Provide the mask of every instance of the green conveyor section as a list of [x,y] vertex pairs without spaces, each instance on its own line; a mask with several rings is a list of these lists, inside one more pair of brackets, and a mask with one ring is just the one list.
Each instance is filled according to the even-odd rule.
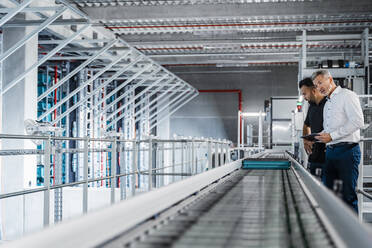
[[285,169],[289,169],[290,165],[290,162],[287,160],[259,159],[244,159],[242,163],[242,169],[259,169],[257,170],[264,169],[268,169],[273,170],[278,169],[280,170]]

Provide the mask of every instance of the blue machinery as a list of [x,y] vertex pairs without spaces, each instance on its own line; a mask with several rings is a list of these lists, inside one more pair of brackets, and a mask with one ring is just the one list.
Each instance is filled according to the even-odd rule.
[[209,247],[372,247],[372,232],[370,228],[360,223],[355,215],[331,192],[324,187],[304,169],[302,165],[286,153],[262,152],[244,160],[239,160],[142,195],[137,196],[103,210],[89,214],[79,219],[58,225],[9,244],[9,247]]

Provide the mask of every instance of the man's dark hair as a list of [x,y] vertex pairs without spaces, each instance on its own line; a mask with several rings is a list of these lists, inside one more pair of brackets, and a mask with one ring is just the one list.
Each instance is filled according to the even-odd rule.
[[310,88],[315,87],[311,78],[307,77],[309,78],[305,78],[299,82],[299,88],[301,89],[302,86],[306,86]]

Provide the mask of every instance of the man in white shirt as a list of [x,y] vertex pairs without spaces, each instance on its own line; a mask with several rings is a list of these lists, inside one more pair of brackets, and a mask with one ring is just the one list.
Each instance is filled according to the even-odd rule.
[[334,180],[342,180],[342,199],[358,213],[357,195],[355,191],[358,177],[358,166],[360,162],[361,153],[358,143],[360,140],[360,130],[364,125],[364,119],[358,96],[353,92],[347,89],[342,88],[334,83],[333,79],[328,70],[318,70],[312,74],[313,83],[322,94],[329,98],[324,107],[323,118],[323,126],[324,130],[316,137],[321,142],[326,143],[326,161],[323,173],[323,182],[328,188],[333,189]]

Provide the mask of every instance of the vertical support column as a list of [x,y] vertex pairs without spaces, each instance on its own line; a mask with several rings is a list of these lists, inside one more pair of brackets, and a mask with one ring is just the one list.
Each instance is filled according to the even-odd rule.
[[111,195],[110,200],[111,198],[111,204],[114,204],[115,202],[115,190],[117,183],[117,176],[116,178],[117,172],[117,140],[115,139],[114,138],[112,142],[111,157],[111,167],[112,165],[111,172],[111,177],[112,175],[111,184]]
[[83,164],[83,177],[85,182],[83,185],[83,212],[84,214],[87,213],[88,209],[88,141],[89,143],[88,137],[85,137],[84,141],[84,145]]
[[132,165],[132,169],[133,175],[132,173],[131,188],[132,196],[135,196],[136,184],[136,173],[138,170],[138,165],[137,167],[138,161],[138,146],[136,141],[133,141],[133,154]]
[[[362,54],[364,62],[365,78],[364,76],[365,86],[365,94],[371,94],[372,84],[371,85],[372,82],[370,78],[369,61],[369,29],[367,28],[365,28],[362,34],[362,47],[361,45]],[[370,99],[370,97],[367,98],[368,107],[370,107],[372,106],[372,102]]]
[[148,158],[148,191],[151,191],[152,189],[152,171],[153,167],[152,169],[153,164],[152,157],[152,141],[150,137],[149,142],[148,153],[149,151]]
[[[359,175],[357,183],[357,187],[358,189],[363,190],[363,186],[364,166],[364,162],[363,158],[364,154],[364,146],[363,137],[361,137],[361,140],[363,140],[359,142],[361,151],[361,157],[359,167]],[[358,193],[358,216],[360,221],[363,221],[363,198],[364,196],[360,193]]]
[[245,143],[245,138],[244,140],[245,132],[244,133],[245,129],[244,117],[242,117],[242,122],[241,126],[242,124],[241,128],[242,132],[241,130],[242,133],[241,138],[241,145],[244,149]]
[[262,149],[263,147],[262,141],[263,139],[263,126],[262,111],[259,111],[259,125],[258,140],[258,145],[259,149]]
[[208,141],[208,170],[211,170],[212,168],[212,143],[209,139]]
[[240,125],[241,111],[238,111],[238,122],[237,137],[237,149],[238,149],[237,151],[238,159],[240,159],[240,141],[241,143],[240,138]]
[[[5,92],[1,90],[0,131],[1,133],[18,134],[24,134],[24,120],[29,119],[35,120],[37,116],[37,69],[29,72],[26,77],[15,86]],[[0,179],[0,193],[7,193],[32,188],[36,186],[37,156],[1,156]],[[33,37],[24,46],[20,48],[2,62],[2,77],[1,81],[3,90],[10,85],[14,78],[23,73],[33,64],[38,61],[38,44],[37,37]],[[14,197],[2,201],[0,210],[1,212],[0,224],[7,228],[2,230],[1,238],[4,240],[10,240],[17,239],[21,237],[25,227],[25,220],[23,215],[18,213],[24,212],[24,203],[22,197]],[[36,27],[2,27],[2,45],[1,43],[2,51],[6,51],[31,32]],[[8,139],[1,141],[1,149],[36,149],[36,145],[30,140]],[[27,20],[29,13],[20,13],[16,18],[21,21]]]
[[44,196],[43,223],[44,227],[50,226],[49,225],[50,205],[50,165],[51,145],[51,139],[50,137],[45,141],[44,162],[44,185],[47,189],[44,192]]
[[[302,35],[302,45],[300,57],[299,70],[298,77],[298,81],[302,80],[303,78],[303,72],[307,65],[306,66],[307,56],[307,37],[306,30],[303,30]],[[300,96],[300,92],[299,90],[299,94]]]

